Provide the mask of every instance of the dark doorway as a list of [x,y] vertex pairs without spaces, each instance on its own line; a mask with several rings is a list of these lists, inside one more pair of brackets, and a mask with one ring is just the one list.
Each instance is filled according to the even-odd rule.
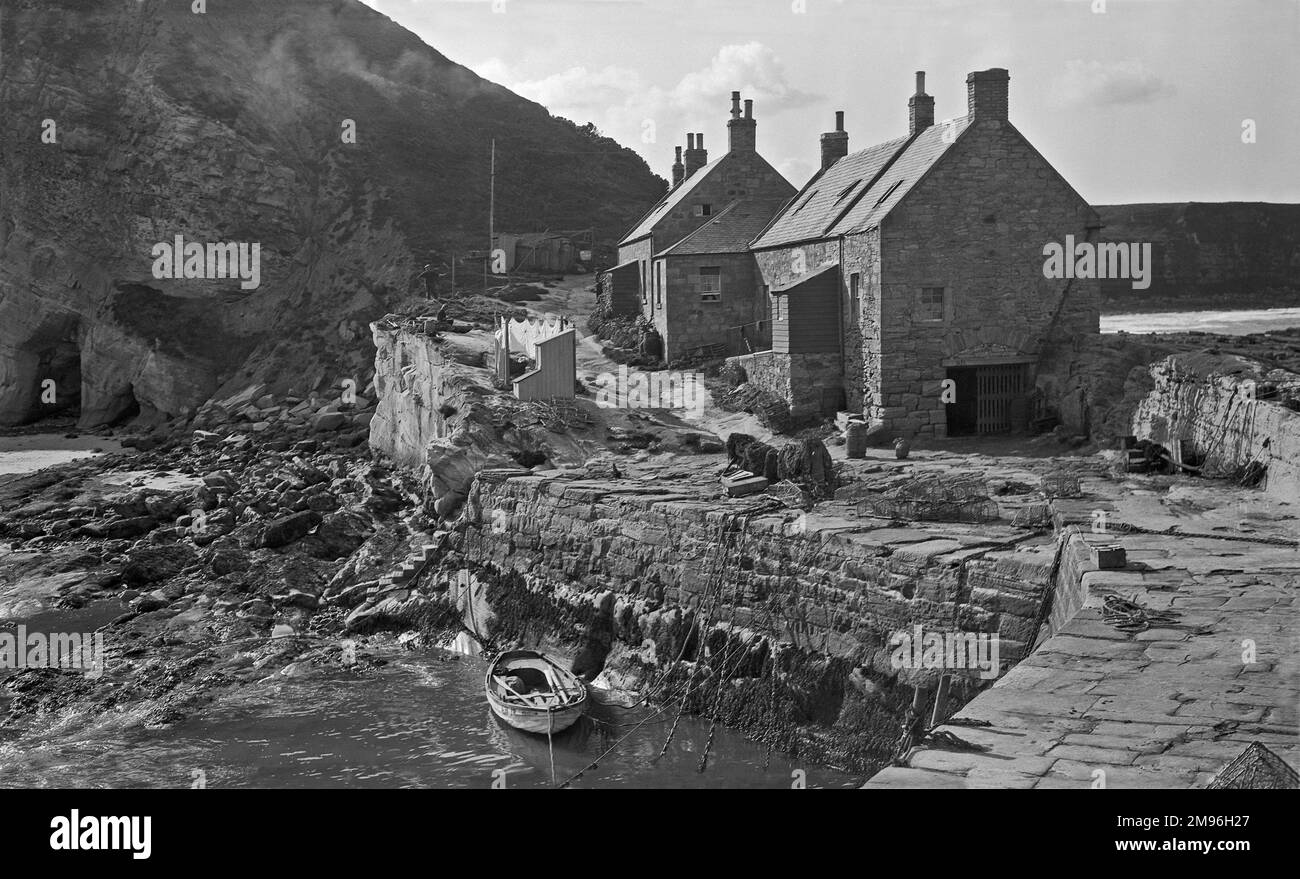
[[946,377],[953,382],[953,392],[955,396],[955,402],[945,403],[948,437],[975,435],[978,431],[978,403],[976,373],[976,367],[948,368]]
[[946,404],[947,432],[948,436],[961,436],[1006,433],[1024,429],[1027,416],[1027,367],[1023,362],[947,369],[947,375],[955,384],[956,402]]

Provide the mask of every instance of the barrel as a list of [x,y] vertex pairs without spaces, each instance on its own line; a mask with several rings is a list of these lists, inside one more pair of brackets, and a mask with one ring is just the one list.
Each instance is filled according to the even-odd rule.
[[848,458],[864,458],[866,454],[868,429],[866,423],[861,421],[850,421],[845,430],[846,452]]

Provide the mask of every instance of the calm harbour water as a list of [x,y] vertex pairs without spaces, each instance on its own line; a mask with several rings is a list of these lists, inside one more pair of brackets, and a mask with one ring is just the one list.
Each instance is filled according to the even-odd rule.
[[[333,672],[328,675],[275,680],[237,689],[170,730],[146,730],[129,717],[105,717],[88,726],[78,718],[53,719],[45,729],[0,744],[0,787],[189,787],[201,777],[208,787],[371,787],[492,788],[550,788],[550,755],[545,737],[530,736],[502,725],[489,711],[483,693],[484,662],[467,656],[450,662],[434,653],[394,653],[388,666],[364,673]],[[622,746],[572,786],[599,788],[709,787],[790,788],[797,770],[802,770],[808,787],[854,787],[866,780],[833,770],[795,764],[774,753],[765,769],[766,748],[719,727],[705,773],[695,771],[709,732],[707,720],[682,719],[666,756],[656,761],[673,718],[668,712],[634,732]],[[555,772],[560,781],[582,769],[652,711],[594,706],[578,724],[555,738]]]

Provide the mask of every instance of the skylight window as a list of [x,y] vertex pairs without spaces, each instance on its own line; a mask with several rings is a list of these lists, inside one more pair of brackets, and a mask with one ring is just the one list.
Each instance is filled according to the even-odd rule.
[[882,203],[888,199],[901,184],[904,180],[900,179],[892,184],[878,200],[875,204],[875,207],[879,207]]
[[843,201],[863,180],[859,179],[854,181],[848,186],[840,192],[836,202],[837,204]]
[[799,207],[795,209],[794,213],[797,214],[813,200],[817,195],[819,191],[814,190],[808,197]]

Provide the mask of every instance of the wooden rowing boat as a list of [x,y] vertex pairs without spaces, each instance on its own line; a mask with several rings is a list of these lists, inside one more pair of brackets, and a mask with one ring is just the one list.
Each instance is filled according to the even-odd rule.
[[557,733],[573,725],[584,712],[588,696],[586,686],[582,680],[541,653],[529,650],[516,650],[501,654],[490,666],[486,674],[485,687],[488,702],[494,714],[507,724],[522,731],[544,735]]

